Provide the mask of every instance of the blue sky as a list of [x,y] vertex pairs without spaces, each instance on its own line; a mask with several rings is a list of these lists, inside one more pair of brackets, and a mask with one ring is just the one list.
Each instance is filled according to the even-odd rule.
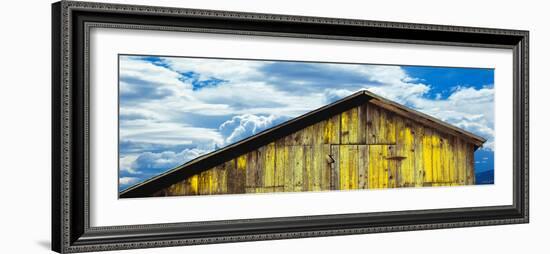
[[476,153],[476,171],[493,171],[494,117],[494,71],[489,69],[407,66],[243,60],[174,57],[130,56],[120,55],[119,76],[119,154],[119,191],[211,151],[235,142],[290,119],[349,95],[361,89],[366,89],[377,94],[433,116],[486,138],[488,143]]

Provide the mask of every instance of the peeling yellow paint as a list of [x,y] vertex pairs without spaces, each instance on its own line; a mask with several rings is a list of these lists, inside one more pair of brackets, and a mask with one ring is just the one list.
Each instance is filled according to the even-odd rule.
[[247,158],[246,153],[245,155],[239,156],[237,159],[237,169],[246,171]]

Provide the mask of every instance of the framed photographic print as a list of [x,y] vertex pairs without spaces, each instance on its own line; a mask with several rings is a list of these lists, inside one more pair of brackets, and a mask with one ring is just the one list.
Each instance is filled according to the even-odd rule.
[[528,31],[265,14],[96,3],[61,1],[52,5],[52,87],[53,102],[52,137],[52,250],[63,253],[354,234],[522,223],[528,223]]

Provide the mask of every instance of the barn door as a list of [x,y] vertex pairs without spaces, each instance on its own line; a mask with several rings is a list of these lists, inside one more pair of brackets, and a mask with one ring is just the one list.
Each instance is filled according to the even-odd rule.
[[275,173],[268,173],[269,179],[274,175],[275,185],[283,188],[285,192],[321,191],[322,190],[330,190],[331,170],[329,162],[330,149],[330,145],[296,145],[276,144],[274,168]]
[[368,167],[368,173],[369,177],[368,188],[371,189],[388,188],[392,188],[397,187],[397,183],[399,182],[398,160],[396,160],[395,145],[368,145],[368,156],[369,160]]
[[331,189],[347,190],[358,189],[368,189],[393,188],[402,186],[405,181],[406,174],[402,169],[402,163],[407,157],[400,155],[395,145],[389,145],[385,144],[381,145],[374,144],[372,145],[331,145],[331,156],[333,160],[332,166],[331,185]]
[[336,190],[366,189],[367,185],[367,145],[331,145],[332,170],[331,171],[331,189]]

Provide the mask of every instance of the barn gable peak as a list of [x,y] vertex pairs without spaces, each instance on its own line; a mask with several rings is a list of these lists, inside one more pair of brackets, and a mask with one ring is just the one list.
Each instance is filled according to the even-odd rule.
[[349,96],[278,125],[240,141],[199,157],[164,173],[129,188],[118,194],[122,198],[142,197],[148,195],[159,189],[165,188],[188,177],[209,169],[241,155],[259,148],[319,122],[323,121],[353,108],[369,103],[407,119],[448,134],[459,137],[469,143],[473,144],[475,148],[480,147],[487,141],[483,138],[433,117],[387,99],[366,90],[361,90]]

